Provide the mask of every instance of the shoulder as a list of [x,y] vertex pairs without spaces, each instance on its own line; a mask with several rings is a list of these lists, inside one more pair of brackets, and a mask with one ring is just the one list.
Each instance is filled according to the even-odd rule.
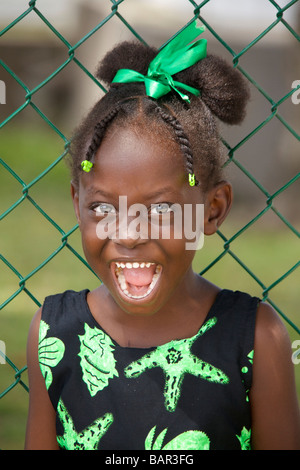
[[40,369],[38,357],[39,330],[42,313],[42,307],[40,307],[32,319],[28,335],[27,352],[27,359],[29,386],[29,406],[26,431],[25,450],[31,450],[36,449],[40,450],[44,449],[51,450],[58,449],[55,430],[55,419],[56,415],[46,389],[45,382]]
[[[81,322],[82,318],[86,318],[88,309],[87,302],[87,293],[90,291],[86,290],[78,291],[69,290],[46,297],[42,307],[42,312],[41,319],[45,322],[52,332],[57,334],[61,331],[66,331],[74,328],[76,329]],[[39,318],[39,313],[36,314]]]
[[280,317],[270,305],[261,302],[258,308],[255,327],[253,373],[253,378],[250,396],[253,426],[253,448],[266,450],[275,449],[299,449],[300,443],[300,430],[299,409],[295,381],[294,367],[292,361],[292,350],[289,335]]
[[52,309],[52,310],[57,309],[72,307],[80,302],[81,299],[86,299],[86,296],[89,291],[88,289],[83,289],[85,290],[77,291],[71,290],[67,290],[63,292],[47,296],[45,299],[43,306],[43,310]]
[[[75,314],[82,311],[88,290],[76,291],[69,290],[64,292],[52,295],[46,297],[44,303],[36,312],[32,319],[29,330],[28,337],[27,346],[28,362],[32,357],[36,358],[38,346],[41,322],[43,319],[52,330],[59,331],[70,330],[74,323],[76,327],[76,321],[80,317]],[[71,311],[72,315],[68,315]]]
[[31,322],[30,325],[28,336],[27,349],[27,354],[28,354],[30,358],[32,354],[32,351],[36,349],[38,345],[39,331],[42,314],[43,307],[40,307],[37,311],[33,317]]
[[255,348],[257,353],[262,351],[266,354],[271,347],[273,354],[282,354],[283,351],[291,351],[290,339],[287,330],[279,316],[275,311],[272,306],[264,302],[260,302],[257,310],[255,332]]
[[253,388],[259,390],[261,386],[268,387],[272,384],[281,387],[283,383],[292,384],[294,377],[294,368],[292,360],[292,352],[291,343],[288,332],[281,319],[272,307],[262,301],[259,306],[257,312],[255,329],[254,346],[253,379]]
[[292,351],[291,344],[288,332],[279,316],[269,304],[262,302],[258,306],[256,318],[254,342],[254,367],[253,371],[254,375],[253,379],[255,384],[255,380],[261,380],[263,376],[265,379],[271,370],[274,374],[275,369],[279,372],[284,370],[291,372],[293,368],[292,359]]

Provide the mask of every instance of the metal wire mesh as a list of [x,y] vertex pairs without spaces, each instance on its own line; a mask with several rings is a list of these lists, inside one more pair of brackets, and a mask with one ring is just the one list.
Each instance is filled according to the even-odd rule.
[[[29,178],[16,168],[14,157],[2,149],[0,154],[1,181],[8,177],[10,183],[15,189],[15,195],[11,201],[6,201],[5,186],[1,198],[4,209],[0,217],[1,223],[19,214],[18,209],[29,210],[27,230],[35,231],[30,218],[31,209],[38,212],[46,227],[53,231],[54,247],[48,255],[27,272],[22,272],[13,258],[4,251],[0,254],[0,261],[3,278],[2,286],[8,286],[2,290],[0,310],[9,309],[24,293],[33,305],[40,306],[43,300],[42,294],[31,287],[31,280],[39,276],[47,264],[59,258],[67,251],[79,261],[77,269],[90,269],[80,252],[72,242],[72,237],[77,231],[77,225],[66,228],[43,205],[39,196],[43,191],[43,182],[61,163],[67,154],[71,137],[51,119],[47,117],[47,110],[39,103],[38,94],[43,88],[47,89],[59,74],[63,74],[68,67],[75,66],[104,93],[105,89],[80,57],[79,50],[102,28],[107,28],[112,20],[117,21],[137,39],[146,43],[142,33],[133,27],[126,18],[126,5],[131,0],[115,0],[100,2],[110,6],[110,11],[97,19],[97,23],[75,43],[71,43],[63,33],[47,18],[47,14],[43,12],[43,1],[31,0],[23,11],[0,31],[0,40],[4,40],[9,33],[33,16],[42,22],[42,28],[50,32],[63,47],[63,58],[51,73],[33,87],[27,85],[14,69],[9,60],[0,60],[0,73],[8,74],[13,80],[14,86],[23,93],[22,103],[5,117],[0,124],[1,132],[5,133],[15,121],[22,117],[25,110],[31,109],[38,121],[42,121],[59,142],[62,151],[52,156],[52,160],[41,166],[41,171],[33,177]],[[240,158],[244,146],[264,130],[273,120],[277,120],[284,129],[286,139],[297,149],[299,158],[299,130],[295,129],[294,121],[280,112],[284,104],[290,102],[300,88],[299,80],[294,86],[281,88],[280,96],[275,99],[255,77],[251,68],[243,66],[243,58],[248,54],[255,52],[258,43],[277,28],[284,28],[286,32],[293,40],[293,51],[296,47],[299,58],[300,36],[286,18],[286,13],[292,9],[296,12],[298,0],[293,0],[282,5],[272,0],[264,0],[270,7],[270,22],[256,37],[239,50],[235,50],[225,37],[221,35],[206,16],[206,5],[214,5],[214,0],[208,0],[201,2],[186,0],[186,8],[189,16],[188,23],[198,18],[218,45],[219,49],[230,57],[234,66],[240,70],[263,101],[267,110],[263,118],[250,129],[243,128],[240,132],[241,138],[232,144],[223,136],[223,142],[227,149],[227,166],[235,168],[239,174],[248,179],[263,197],[264,205],[230,236],[221,231],[217,232],[223,248],[200,272],[206,276],[214,266],[226,257],[231,257],[244,271],[247,277],[257,285],[262,299],[270,303],[279,313],[297,335],[300,331],[297,325],[297,311],[291,318],[284,302],[279,304],[273,300],[272,294],[275,287],[295,274],[299,264],[299,251],[294,253],[294,262],[281,272],[275,272],[272,281],[268,282],[243,259],[235,249],[236,241],[269,212],[272,212],[284,227],[296,240],[300,239],[296,221],[291,222],[282,210],[276,204],[282,194],[298,184],[300,173],[296,171],[287,181],[272,191],[260,180],[259,172],[253,173]],[[3,342],[0,348],[0,378],[3,363],[12,370],[13,378],[10,383],[0,387],[0,398],[4,397],[18,385],[28,391],[26,380],[26,363],[16,365],[10,357],[10,351],[4,351]],[[27,247],[29,255],[35,251],[35,243]],[[23,161],[23,167],[30,165],[30,161]],[[142,1],[139,14],[143,15]],[[268,68],[268,64],[261,64],[262,68]],[[9,284],[4,281],[5,277],[10,279]],[[55,182],[51,190],[56,191]],[[17,233],[11,233],[10,237],[15,237]],[[19,245],[16,240],[16,253]],[[264,256],[263,248],[260,257]]]

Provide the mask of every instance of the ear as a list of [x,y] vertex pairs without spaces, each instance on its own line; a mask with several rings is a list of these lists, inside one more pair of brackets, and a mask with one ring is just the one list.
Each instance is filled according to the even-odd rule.
[[225,219],[227,215],[230,210],[232,203],[232,196],[233,196],[231,183],[226,182],[222,182],[207,192],[205,199],[204,229],[205,235],[211,235],[215,233],[218,229]]
[[79,201],[79,189],[77,186],[76,187],[72,181],[71,183],[71,195],[75,212],[76,216],[79,225],[80,227],[80,218]]

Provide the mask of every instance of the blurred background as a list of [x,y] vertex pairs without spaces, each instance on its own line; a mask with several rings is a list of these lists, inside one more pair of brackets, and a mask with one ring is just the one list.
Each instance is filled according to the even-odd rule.
[[[299,228],[300,104],[294,104],[291,96],[294,80],[300,80],[300,2],[281,0],[207,0],[203,2],[188,0],[39,0],[30,2],[23,0],[0,0],[0,79],[5,85],[5,100],[0,100],[0,337],[6,347],[6,357],[0,358],[0,449],[23,449],[28,400],[26,365],[26,343],[29,325],[33,315],[46,296],[69,289],[95,288],[99,282],[84,261],[70,195],[70,176],[64,159],[73,128],[106,90],[93,77],[97,65],[106,52],[121,40],[135,39],[159,47],[195,17],[207,27],[202,36],[208,38],[208,52],[220,55],[239,68],[249,81],[251,100],[247,117],[241,126],[220,127],[228,159],[226,169],[228,178],[233,184],[235,199],[233,209],[218,235],[205,239],[204,248],[197,253],[194,268],[220,287],[247,291],[270,302],[282,317],[293,342],[299,339],[300,318],[299,305]],[[296,379],[300,397],[300,365],[295,365]]]

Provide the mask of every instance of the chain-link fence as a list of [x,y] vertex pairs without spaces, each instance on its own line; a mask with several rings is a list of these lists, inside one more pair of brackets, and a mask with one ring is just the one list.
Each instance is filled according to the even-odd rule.
[[[28,326],[36,308],[41,305],[45,296],[70,288],[92,288],[99,283],[82,256],[79,237],[68,192],[68,174],[63,161],[68,151],[72,126],[105,89],[93,76],[96,63],[113,44],[124,39],[132,38],[159,46],[197,17],[205,26],[210,52],[216,52],[231,61],[249,81],[252,97],[249,116],[240,128],[222,131],[222,138],[228,154],[227,171],[232,177],[237,196],[237,206],[214,241],[208,241],[195,262],[195,268],[205,276],[227,288],[245,290],[270,303],[282,317],[296,347],[300,331],[298,298],[299,286],[299,192],[300,41],[299,30],[300,16],[298,0],[286,1],[262,0],[258,1],[210,0],[199,2],[191,0],[166,1],[129,0],[73,1],[57,2],[37,0],[12,2],[1,0],[0,17],[0,116],[1,120],[0,161],[1,221],[0,370],[0,413],[2,417],[1,447],[15,447],[6,434],[23,431],[22,417],[26,414],[28,392],[25,351]],[[295,347],[294,362],[299,363]]]

